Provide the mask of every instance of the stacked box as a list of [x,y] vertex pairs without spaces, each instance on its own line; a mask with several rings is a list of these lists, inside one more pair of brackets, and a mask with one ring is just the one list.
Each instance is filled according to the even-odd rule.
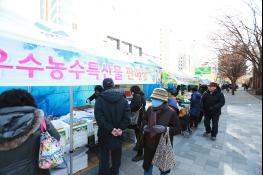
[[73,149],[77,149],[76,148],[84,146],[88,144],[88,136],[87,138],[88,132],[88,128],[87,123],[82,123],[84,124],[75,125],[73,128]]
[[66,123],[61,120],[52,120],[51,122],[60,135],[61,136],[60,140],[63,146],[64,150],[64,152],[69,152],[69,140],[70,130],[70,126]]
[[[73,154],[73,173],[75,173],[79,171],[88,167],[88,154],[86,153],[87,149],[83,148],[75,150],[75,152]],[[69,164],[69,159],[68,161],[68,166]]]
[[[72,157],[73,155],[73,173],[75,173],[88,167],[88,159],[87,148],[82,148],[84,147],[77,149],[73,152]],[[66,166],[64,162],[59,168],[55,169],[57,168],[51,170],[51,175],[65,175],[69,173],[67,173],[67,169],[68,166],[68,171],[70,171],[70,154],[65,154],[65,160],[67,164],[67,167]]]
[[[87,139],[88,131],[88,126],[86,122],[84,121],[85,122],[74,123],[73,130],[73,149],[84,146],[88,144],[88,137]],[[64,147],[64,152],[69,152],[70,148],[70,125],[61,120],[53,120],[52,123],[59,133],[60,134],[62,143]]]

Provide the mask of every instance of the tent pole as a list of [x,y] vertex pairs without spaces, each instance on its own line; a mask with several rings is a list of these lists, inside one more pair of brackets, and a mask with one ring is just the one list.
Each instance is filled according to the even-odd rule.
[[70,86],[70,175],[74,174],[73,173],[73,154],[72,156],[73,152],[73,103],[74,87],[72,86]]
[[31,86],[28,86],[28,93],[31,93]]
[[163,71],[161,69],[161,75],[160,88],[162,88],[162,83],[163,75]]

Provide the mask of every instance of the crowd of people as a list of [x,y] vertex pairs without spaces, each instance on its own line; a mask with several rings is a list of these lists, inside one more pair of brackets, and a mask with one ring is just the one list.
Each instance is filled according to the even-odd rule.
[[[88,104],[94,99],[96,99],[94,112],[96,121],[98,126],[98,143],[100,152],[99,157],[99,175],[118,175],[121,164],[122,148],[122,139],[124,130],[128,128],[134,130],[136,138],[136,143],[134,149],[136,153],[131,161],[143,161],[144,175],[151,175],[153,168],[153,161],[161,136],[168,131],[172,146],[174,135],[182,134],[187,137],[201,122],[203,116],[205,128],[204,137],[210,136],[212,140],[216,140],[218,129],[218,123],[222,108],[225,102],[224,96],[217,83],[211,83],[207,86],[203,85],[191,88],[190,108],[189,110],[177,100],[178,88],[175,92],[169,89],[158,88],[154,89],[151,95],[151,105],[146,109],[146,101],[143,93],[139,86],[132,86],[130,89],[132,96],[130,103],[120,89],[116,88],[112,79],[107,78],[102,82],[103,86],[96,86],[94,94],[86,100]],[[39,110],[31,94],[23,90],[10,90],[0,94],[0,175],[4,174],[13,175],[17,174],[24,175],[35,175],[50,174],[49,170],[42,170],[38,164],[40,137],[41,133],[40,128],[40,121],[44,118],[43,111]],[[60,136],[49,121],[46,120],[48,133],[58,140]],[[170,174],[170,170],[164,171],[160,168],[160,175]]]

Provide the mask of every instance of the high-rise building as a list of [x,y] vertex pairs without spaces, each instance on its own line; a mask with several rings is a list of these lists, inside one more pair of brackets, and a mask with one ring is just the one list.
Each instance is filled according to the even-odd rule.
[[185,54],[181,55],[178,57],[178,70],[181,71],[183,70],[189,72],[191,71],[191,63],[190,56]]
[[160,31],[160,43],[159,47],[160,45],[159,55],[160,53],[159,57],[160,61],[159,61],[162,67],[167,67],[165,66],[169,65],[170,58],[169,55],[169,51],[170,47],[169,42],[169,31],[167,29],[161,28]]
[[41,19],[57,24],[62,25],[68,27],[72,29],[77,29],[77,20],[73,18],[75,18],[73,7],[73,1],[71,0],[40,0],[40,15]]

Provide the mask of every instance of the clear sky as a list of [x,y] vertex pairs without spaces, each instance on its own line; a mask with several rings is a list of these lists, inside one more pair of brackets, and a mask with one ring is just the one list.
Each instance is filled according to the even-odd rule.
[[[244,20],[249,20],[251,16],[249,9],[246,5],[243,0],[95,0],[78,0],[80,3],[78,9],[80,21],[86,21],[86,25],[88,29],[94,28],[95,30],[105,32],[111,35],[119,37],[124,40],[130,41],[142,45],[146,52],[157,55],[159,50],[160,28],[170,31],[169,35],[172,45],[171,47],[179,50],[185,48],[194,55],[195,62],[200,63],[205,60],[207,60],[215,57],[211,41],[209,38],[212,34],[217,32],[218,28],[216,19],[228,15],[241,16]],[[82,15],[86,13],[91,15]],[[261,0],[254,0],[257,2]]]
[[[87,35],[84,38],[91,41],[101,39],[105,34],[115,36],[143,47],[144,51],[157,56],[160,48],[160,29],[164,29],[168,31],[170,40],[169,49],[179,51],[184,49],[192,54],[194,61],[198,64],[204,61],[215,57],[213,46],[209,37],[218,30],[216,19],[228,14],[229,15],[242,16],[243,19],[247,20],[251,19],[251,13],[245,3],[251,0],[63,0],[66,1],[72,1],[72,12],[74,17],[79,23],[79,35]],[[0,5],[4,2],[8,8],[28,18],[35,18],[39,12],[39,0],[0,0]],[[253,0],[259,4],[262,9],[262,0]]]

